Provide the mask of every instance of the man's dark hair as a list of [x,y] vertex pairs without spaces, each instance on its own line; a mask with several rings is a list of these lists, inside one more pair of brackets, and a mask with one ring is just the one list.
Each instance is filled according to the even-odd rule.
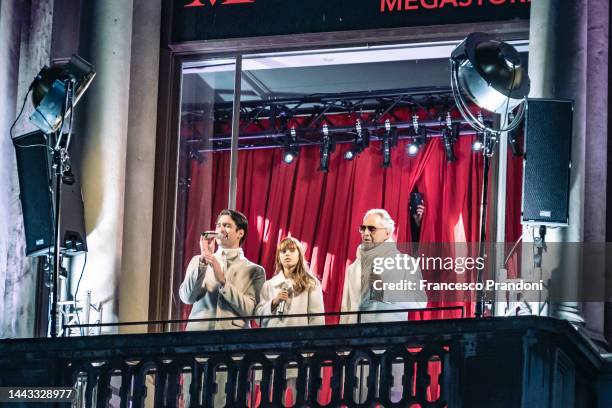
[[243,230],[244,234],[240,240],[239,245],[241,246],[246,238],[248,233],[248,221],[245,215],[239,211],[228,209],[224,209],[218,214],[217,220],[223,215],[229,215],[236,225],[236,230]]

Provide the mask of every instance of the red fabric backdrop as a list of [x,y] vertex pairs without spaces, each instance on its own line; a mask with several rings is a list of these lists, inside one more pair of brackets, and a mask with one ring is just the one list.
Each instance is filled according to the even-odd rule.
[[[393,151],[391,168],[383,169],[380,145],[376,141],[353,161],[343,160],[343,154],[351,145],[339,145],[331,158],[328,174],[319,171],[319,147],[302,147],[297,160],[291,166],[282,162],[283,149],[244,150],[239,152],[237,208],[249,218],[249,234],[243,250],[248,258],[264,266],[268,277],[272,276],[275,249],[278,242],[287,235],[297,237],[304,245],[312,270],[322,281],[326,311],[339,311],[346,267],[353,261],[360,238],[358,231],[364,213],[371,208],[385,208],[396,221],[397,242],[410,242],[409,211],[409,195],[415,186],[424,194],[426,207],[421,230],[420,242],[477,242],[482,178],[482,156],[471,151],[473,137],[461,136],[455,145],[456,163],[447,163],[441,138],[432,138],[416,157],[409,157],[405,152],[406,141],[402,139]],[[189,192],[185,246],[185,265],[198,250],[198,235],[202,230],[211,228],[217,213],[226,206],[228,193],[229,152],[214,153],[211,160],[199,163],[193,159],[191,166],[191,188]],[[520,175],[514,175],[508,179],[512,187],[508,189],[510,219],[519,222],[516,213],[520,207]],[[439,312],[421,317],[458,317],[456,312]],[[520,167],[514,159],[512,168]],[[185,308],[183,315],[187,317],[189,309]],[[436,280],[432,275],[424,278]],[[328,319],[329,324],[338,319]],[[513,229],[508,235],[516,235]]]

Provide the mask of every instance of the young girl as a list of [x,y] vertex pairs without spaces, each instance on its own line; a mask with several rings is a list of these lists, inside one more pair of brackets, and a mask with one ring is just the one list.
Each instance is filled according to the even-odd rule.
[[325,325],[325,320],[323,316],[301,317],[292,317],[290,315],[312,313],[324,313],[322,289],[318,279],[309,273],[304,257],[302,247],[299,241],[291,237],[287,237],[280,242],[277,248],[275,262],[275,275],[264,284],[260,296],[260,302],[256,309],[255,313],[260,316],[269,315],[281,316],[277,318],[264,318],[261,322],[262,327],[279,327],[317,325]]

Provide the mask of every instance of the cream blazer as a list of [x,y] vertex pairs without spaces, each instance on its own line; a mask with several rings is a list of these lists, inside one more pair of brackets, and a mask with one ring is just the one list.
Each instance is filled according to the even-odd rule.
[[249,321],[239,318],[243,316],[253,316],[255,308],[259,301],[259,295],[262,286],[265,281],[265,273],[262,267],[249,261],[241,252],[237,257],[228,262],[225,267],[222,248],[213,255],[220,261],[225,273],[226,282],[224,286],[220,288],[211,266],[199,267],[199,256],[193,257],[188,266],[184,280],[179,289],[179,297],[185,304],[193,304],[189,319],[204,318],[214,318],[237,317],[237,320],[231,320],[212,322],[188,322],[186,330],[191,331],[198,330],[235,329],[251,327]]
[[[285,312],[283,317],[276,318],[262,319],[262,327],[284,327],[295,326],[324,325],[325,321],[324,316],[302,317],[291,317],[290,314],[324,313],[323,295],[321,286],[317,278],[311,275],[315,279],[316,283],[315,287],[308,291],[305,291],[296,296],[290,297],[285,307]],[[281,290],[283,283],[290,280],[285,278],[284,273],[279,273],[264,283],[261,293],[260,300],[255,312],[258,316],[273,315],[271,308],[272,301]]]

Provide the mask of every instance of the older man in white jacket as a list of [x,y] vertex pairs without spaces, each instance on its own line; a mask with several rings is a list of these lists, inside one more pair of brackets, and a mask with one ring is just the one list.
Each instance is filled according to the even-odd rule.
[[[362,315],[360,321],[365,323],[372,322],[395,321],[407,320],[407,312],[385,313],[384,310],[425,308],[427,304],[427,297],[425,292],[417,289],[411,290],[405,289],[383,290],[383,284],[414,282],[416,289],[422,277],[419,267],[413,269],[396,267],[389,269],[385,269],[381,272],[376,270],[375,266],[382,265],[383,261],[388,258],[396,259],[398,255],[403,257],[408,255],[400,254],[392,237],[396,224],[385,209],[370,209],[365,215],[359,230],[361,235],[362,243],[357,250],[357,259],[348,268],[346,272],[341,308],[341,312],[368,311],[381,311],[382,313],[370,313]],[[358,323],[357,315],[342,315],[339,323]],[[409,265],[413,265],[412,261],[407,263]]]

